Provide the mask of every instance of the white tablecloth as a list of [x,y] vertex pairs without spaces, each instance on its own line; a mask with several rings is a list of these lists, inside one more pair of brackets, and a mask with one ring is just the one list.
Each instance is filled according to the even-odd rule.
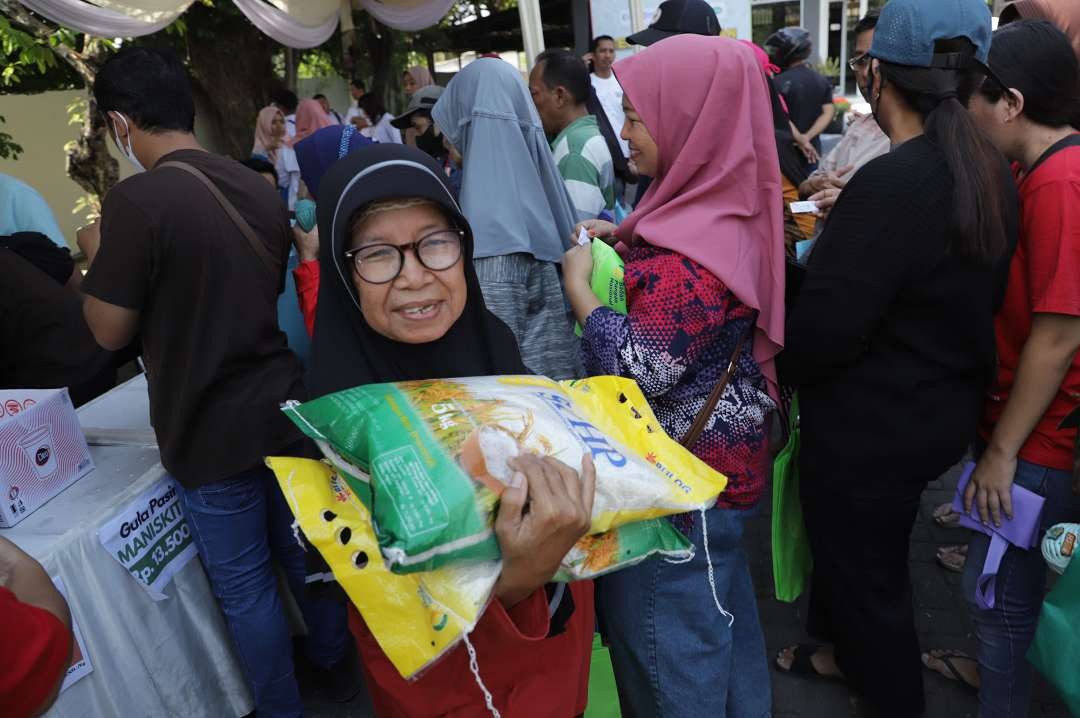
[[[218,718],[249,713],[253,708],[227,629],[200,562],[194,559],[173,578],[163,601],[155,601],[100,544],[97,530],[124,506],[165,474],[156,447],[90,446],[96,469],[16,526],[0,532],[42,563],[49,575],[62,578],[73,615],[79,626],[94,671],[62,693],[47,717],[126,716],[202,716]],[[145,379],[140,376],[79,409],[83,429],[91,436],[94,428],[137,432],[150,430]]]

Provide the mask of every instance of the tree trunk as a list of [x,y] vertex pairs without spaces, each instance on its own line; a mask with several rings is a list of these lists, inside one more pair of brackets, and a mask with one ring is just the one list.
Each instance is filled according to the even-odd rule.
[[91,79],[87,84],[87,104],[86,113],[79,136],[75,143],[68,148],[66,155],[66,169],[68,176],[87,192],[95,197],[100,201],[108,191],[119,179],[119,170],[117,161],[109,154],[107,142],[109,133],[104,117],[98,110],[93,96]]
[[[395,32],[368,15],[366,46],[368,50],[368,60],[371,66],[372,74],[372,86],[369,90],[377,96],[387,100],[389,91],[397,87],[396,83],[392,83],[392,73],[397,70],[394,62]],[[395,104],[388,101],[388,106]]]
[[[70,178],[99,201],[119,179],[118,163],[108,152],[107,141],[108,129],[104,118],[97,108],[93,95],[93,86],[97,71],[110,53],[108,48],[99,41],[85,38],[82,51],[61,43],[49,44],[53,51],[59,59],[73,68],[83,81],[86,93],[86,111],[78,139],[66,150],[66,170]],[[24,29],[40,38],[54,38],[55,29],[28,12],[24,6],[4,0],[0,6],[6,16]]]
[[214,148],[238,158],[248,157],[251,152],[256,117],[260,109],[270,103],[270,97],[280,83],[274,72],[272,58],[278,46],[261,33],[237,11],[226,12],[219,8],[208,8],[196,2],[185,14],[188,27],[186,38],[188,65],[196,94],[206,99],[202,110],[210,115],[205,119],[217,129],[221,146]]
[[285,67],[285,77],[284,79],[286,87],[296,93],[298,82],[298,60],[296,51],[292,48],[287,47],[284,49]]
[[92,42],[85,46],[79,62],[71,63],[84,81],[86,89],[86,109],[79,137],[73,145],[68,147],[66,155],[66,170],[69,177],[88,193],[95,196],[99,202],[119,179],[118,163],[108,152],[109,130],[104,115],[99,111],[93,93],[93,86],[97,71],[104,63],[110,51],[100,42]]

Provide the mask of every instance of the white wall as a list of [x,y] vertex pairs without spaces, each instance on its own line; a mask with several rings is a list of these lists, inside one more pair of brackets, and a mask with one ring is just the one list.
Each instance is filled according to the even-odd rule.
[[[35,188],[49,203],[70,246],[75,250],[75,230],[87,221],[84,216],[73,214],[76,202],[84,193],[66,174],[64,144],[78,138],[78,126],[68,124],[67,106],[84,95],[82,91],[58,91],[29,95],[0,95],[0,113],[6,120],[0,130],[9,133],[24,150],[17,161],[0,160],[0,172],[14,176]],[[122,177],[127,168],[121,158]]]
[[[83,213],[73,213],[77,201],[85,192],[66,175],[64,144],[77,139],[79,127],[68,123],[67,106],[84,96],[82,90],[48,92],[31,95],[0,95],[0,115],[6,118],[6,124],[0,124],[0,130],[8,133],[25,149],[18,160],[0,160],[0,172],[14,176],[35,188],[50,205],[71,248],[76,250],[75,231],[88,220]],[[347,81],[338,77],[300,80],[298,93],[302,98],[321,93],[326,95],[335,109],[343,114],[350,104]],[[203,145],[213,151],[218,144],[199,118],[204,114],[197,106],[196,117],[196,133]],[[111,140],[108,149],[119,162],[121,180],[133,173],[133,168],[117,151]]]
[[309,98],[316,94],[325,94],[332,108],[343,116],[352,103],[348,90],[348,81],[336,76],[326,78],[298,79],[297,95],[301,99]]

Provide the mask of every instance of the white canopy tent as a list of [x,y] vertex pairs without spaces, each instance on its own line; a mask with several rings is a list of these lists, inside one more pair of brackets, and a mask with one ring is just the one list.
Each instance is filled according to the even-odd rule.
[[[385,25],[404,31],[418,31],[438,23],[449,11],[455,0],[234,0],[238,8],[262,32],[285,46],[300,49],[320,45],[332,36],[342,18],[348,18],[353,8],[363,9]],[[34,12],[57,23],[86,33],[104,37],[139,37],[162,30],[184,13],[194,0],[18,0]],[[531,60],[544,49],[539,0],[521,0],[518,5],[526,54]]]
[[[179,17],[192,4],[193,0],[18,0],[25,6],[37,14],[70,28],[102,37],[136,37],[151,34],[165,28]],[[270,37],[288,47],[305,48],[317,46],[331,37],[337,26],[342,0],[234,0],[237,6],[253,24]]]

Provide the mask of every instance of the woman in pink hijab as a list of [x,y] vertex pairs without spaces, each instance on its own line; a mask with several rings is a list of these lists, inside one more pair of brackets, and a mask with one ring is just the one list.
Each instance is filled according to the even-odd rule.
[[565,290],[583,330],[582,353],[588,375],[622,375],[637,380],[665,431],[730,480],[716,507],[674,519],[698,549],[693,560],[682,565],[653,560],[601,579],[597,585],[600,626],[610,645],[623,711],[629,715],[700,716],[764,716],[771,710],[769,674],[746,555],[741,547],[744,523],[761,498],[770,467],[767,449],[770,415],[776,407],[775,357],[783,345],[784,249],[781,187],[770,100],[764,74],[751,49],[727,38],[681,35],[664,40],[613,66],[623,90],[626,123],[622,130],[638,172],[655,178],[636,210],[618,227],[598,221],[584,223],[593,237],[611,236],[625,246],[626,317],[600,304],[590,289],[591,250],[578,246],[564,257]]
[[298,104],[296,115],[296,135],[291,140],[292,146],[313,134],[320,129],[334,124],[319,102],[313,99],[305,99]]

